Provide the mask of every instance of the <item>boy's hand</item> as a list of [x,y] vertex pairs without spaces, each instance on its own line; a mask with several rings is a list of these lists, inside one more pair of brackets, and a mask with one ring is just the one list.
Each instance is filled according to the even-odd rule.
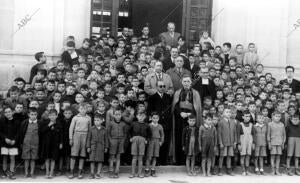
[[241,149],[242,149],[240,144],[238,144],[238,150],[240,153]]
[[62,149],[63,148],[63,144],[59,144],[59,149]]
[[162,144],[162,142],[159,142],[160,147]]
[[11,145],[14,145],[15,144],[15,140],[11,140]]
[[148,143],[146,139],[145,142],[146,145]]
[[91,149],[89,148],[87,148],[87,152],[90,153],[91,151]]
[[8,144],[11,144],[11,140],[7,138],[5,138],[5,142]]
[[252,144],[252,150],[255,150],[255,144]]
[[73,146],[73,140],[70,140],[69,142],[70,146]]
[[106,147],[104,151],[106,154],[108,151],[108,149]]
[[201,153],[202,149],[199,145],[199,150]]
[[269,143],[268,147],[270,151],[271,149],[271,145]]

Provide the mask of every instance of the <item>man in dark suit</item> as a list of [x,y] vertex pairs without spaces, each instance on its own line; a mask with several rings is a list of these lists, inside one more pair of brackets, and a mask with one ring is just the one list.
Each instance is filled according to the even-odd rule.
[[295,79],[294,78],[294,74],[295,68],[292,66],[287,66],[285,69],[287,77],[286,79],[280,81],[280,84],[284,84],[285,83],[289,84],[290,89],[291,87],[292,93],[298,94],[296,93],[300,93],[300,81]]
[[149,115],[153,112],[157,112],[160,116],[160,120],[159,123],[163,126],[165,137],[164,143],[161,148],[160,152],[159,161],[160,164],[165,165],[167,162],[168,158],[168,154],[170,142],[171,132],[172,117],[171,112],[172,98],[170,95],[166,94],[166,86],[163,80],[159,80],[157,83],[157,92],[153,95],[151,95],[148,99],[148,107],[147,111]]
[[196,65],[195,63],[195,59],[193,54],[189,54],[188,58],[188,62],[186,64],[185,62],[183,67],[191,72],[192,76],[192,78],[193,80],[197,78],[196,77],[198,74],[200,69],[199,65]]
[[209,78],[209,72],[207,67],[205,67],[200,69],[199,74],[200,76],[198,80],[196,80],[193,86],[194,89],[198,91],[200,95],[201,101],[203,101],[204,97],[209,96],[211,96],[212,100],[214,100],[216,95],[216,88],[214,82],[210,79]]
[[164,59],[166,60],[163,60],[163,69],[165,72],[169,69],[175,67],[175,59],[178,55],[178,48],[176,47],[172,47],[170,51],[170,56],[168,56]]

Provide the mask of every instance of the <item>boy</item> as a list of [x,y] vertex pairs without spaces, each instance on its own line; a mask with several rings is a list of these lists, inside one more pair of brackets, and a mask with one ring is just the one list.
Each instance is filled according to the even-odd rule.
[[229,175],[233,175],[231,169],[231,159],[234,155],[234,149],[236,145],[237,141],[236,125],[235,121],[230,119],[231,117],[231,109],[228,107],[226,107],[223,112],[223,119],[219,122],[217,132],[218,130],[218,137],[220,149],[219,168],[219,175],[222,176],[221,169],[223,165],[223,161],[224,157],[226,157],[227,163],[227,172]]
[[[147,177],[150,175],[154,177],[156,177],[156,173],[155,168],[156,164],[156,160],[159,156],[160,148],[164,141],[164,132],[163,128],[161,124],[157,124],[160,119],[160,117],[158,113],[157,112],[153,112],[151,115],[151,121],[152,121],[149,126],[150,126],[151,132],[152,135],[147,148],[147,158],[146,163],[145,176]],[[152,160],[152,165],[151,170],[151,172],[149,168]]]
[[[102,123],[103,123],[105,118],[104,118],[99,115],[95,115],[94,120],[95,125],[91,128],[91,130],[88,135],[87,146],[87,150],[89,154],[90,168],[91,175],[90,176],[91,179],[98,178],[102,178],[101,174],[102,164],[104,161],[104,153],[107,152],[108,146],[108,141],[107,137],[106,130]],[[97,165],[97,172],[95,176],[95,173],[95,165]]]
[[[38,117],[38,113],[36,108],[34,108],[30,107],[28,113],[29,119],[26,120],[22,122],[20,129],[19,138],[20,146],[22,150],[22,154],[21,156],[23,160],[25,160],[24,168],[25,170],[25,177],[33,177],[34,179],[35,162],[38,158],[39,147],[40,123],[37,118]],[[30,164],[30,174],[29,174],[28,170]]]
[[[109,141],[109,152],[110,156],[109,161],[109,177],[112,178],[117,178],[119,177],[120,159],[121,154],[124,152],[124,142],[126,135],[127,131],[126,129],[126,125],[122,120],[121,122],[122,112],[120,108],[116,108],[113,113],[114,120],[112,122],[108,123],[107,124],[107,134]],[[114,162],[116,162],[115,170],[114,168]]]
[[36,72],[40,69],[45,69],[46,65],[47,58],[44,52],[39,52],[35,54],[35,58],[38,63],[34,65],[31,69],[29,81],[31,83],[33,79],[33,77],[38,73]]
[[110,102],[110,106],[111,106],[109,110],[107,111],[106,116],[106,126],[111,122],[114,120],[114,112],[119,105],[119,102],[117,98],[115,97],[113,97]]
[[[217,142],[217,132],[215,127],[213,123],[212,122],[212,116],[213,115],[209,114],[204,117],[204,124],[200,126],[199,131],[199,141],[198,139],[199,145],[199,149],[201,153],[202,159],[201,165],[203,174],[205,176],[211,176],[210,169],[211,171],[212,165],[212,160],[214,156],[215,146],[216,148]],[[206,168],[207,166],[207,170]]]
[[[257,121],[255,125],[254,124],[252,132],[253,138],[253,143],[255,159],[255,173],[258,174],[264,175],[264,171],[263,167],[264,161],[264,157],[268,156],[267,155],[266,153],[267,139],[267,124],[265,123],[265,119],[262,113],[258,113],[257,116]],[[259,163],[259,167],[258,165]]]
[[[0,124],[0,129],[1,149],[1,154],[3,157],[3,172],[5,177],[7,177],[12,180],[16,179],[14,175],[15,167],[15,158],[18,154],[17,141],[18,129],[18,125],[13,117],[13,111],[11,107],[5,107],[4,110],[4,118],[1,119]],[[10,169],[8,172],[7,167],[7,160],[9,156],[10,162]]]
[[71,149],[71,155],[72,157],[70,163],[70,174],[69,178],[71,179],[75,177],[74,170],[75,165],[77,156],[79,159],[79,173],[78,178],[81,179],[83,178],[83,170],[84,160],[86,156],[86,148],[87,134],[89,133],[91,126],[91,117],[86,114],[87,112],[87,108],[85,104],[81,104],[79,107],[79,114],[76,115],[72,120],[69,130],[69,138]]
[[9,92],[10,96],[11,97],[6,98],[6,100],[4,102],[5,105],[9,106],[13,109],[14,109],[17,103],[21,103],[24,105],[22,106],[27,106],[27,102],[26,99],[25,99],[21,97],[20,96],[19,90],[17,86],[13,86],[9,89],[10,93]]
[[253,141],[252,134],[252,128],[253,124],[251,123],[250,122],[250,114],[249,110],[245,110],[243,113],[243,123],[240,123],[243,133],[244,134],[240,135],[240,142],[239,149],[241,157],[241,164],[243,171],[242,175],[248,175],[249,173],[249,167],[250,159],[252,148]]
[[267,135],[268,145],[270,150],[271,158],[271,162],[272,170],[271,174],[274,175],[281,175],[279,171],[280,159],[281,154],[282,156],[282,150],[283,150],[286,139],[286,134],[284,125],[282,121],[280,121],[281,117],[281,116],[280,112],[276,110],[276,111],[273,112],[272,117],[272,122],[268,123]]
[[[59,171],[61,175],[63,172],[63,166],[64,162],[67,164],[65,164],[68,170],[69,170],[70,165],[70,161],[71,147],[69,143],[69,130],[72,119],[73,114],[72,109],[73,108],[69,107],[62,106],[63,114],[60,118],[59,120],[61,124],[62,128],[63,140],[63,148],[61,149],[59,163]],[[64,106],[66,103],[67,102],[64,102]]]
[[287,167],[287,172],[291,177],[292,173],[290,167],[290,162],[292,157],[294,157],[295,173],[296,175],[300,175],[300,171],[298,169],[298,165],[300,154],[300,133],[299,116],[297,115],[295,115],[291,117],[290,123],[287,124],[286,130],[286,134],[288,142],[287,151],[287,161],[286,159]]
[[[143,157],[145,153],[145,147],[147,143],[151,136],[151,130],[148,124],[145,123],[146,114],[144,113],[137,113],[136,117],[138,121],[132,123],[129,130],[131,146],[131,155],[133,156],[132,161],[132,171],[130,177],[131,178],[137,177],[142,178],[145,176],[142,174],[143,162]],[[138,175],[136,175],[136,165],[138,161]]]

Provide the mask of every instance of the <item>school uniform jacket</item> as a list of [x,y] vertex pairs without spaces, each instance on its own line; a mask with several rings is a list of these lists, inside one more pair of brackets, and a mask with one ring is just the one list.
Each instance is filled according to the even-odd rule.
[[218,127],[218,141],[220,145],[227,146],[232,146],[239,141],[237,139],[237,134],[236,130],[237,130],[235,121],[231,120],[228,120],[224,118],[219,122]]

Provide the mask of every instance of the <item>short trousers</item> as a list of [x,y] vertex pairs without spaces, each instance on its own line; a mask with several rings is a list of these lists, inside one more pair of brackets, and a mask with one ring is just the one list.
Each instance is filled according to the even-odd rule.
[[282,146],[280,145],[271,145],[271,147],[270,154],[273,155],[281,155],[282,153]]
[[1,147],[1,155],[9,155],[14,156],[18,155],[18,148],[12,147],[14,148]]
[[296,157],[300,157],[300,138],[294,137],[289,137],[288,140],[287,152],[287,156],[290,157],[294,156]]
[[224,148],[220,148],[220,156],[227,157],[225,156],[229,156],[233,157],[234,155],[234,150],[233,146],[224,146]]
[[114,155],[124,153],[124,140],[126,139],[122,138],[112,138],[111,140],[110,138],[109,147],[109,153],[110,155]]
[[145,153],[146,139],[144,137],[140,136],[135,136],[132,138],[131,151],[131,155],[138,156],[143,156]]
[[148,145],[147,150],[147,157],[159,157],[160,147],[160,139],[156,138],[158,139],[151,139]]
[[86,148],[87,134],[85,133],[77,133],[75,132],[73,136],[73,144],[71,148],[71,156],[76,157],[81,157],[85,158],[86,156]]
[[267,156],[266,151],[266,146],[255,146],[255,148],[254,153],[255,157],[266,157]]

